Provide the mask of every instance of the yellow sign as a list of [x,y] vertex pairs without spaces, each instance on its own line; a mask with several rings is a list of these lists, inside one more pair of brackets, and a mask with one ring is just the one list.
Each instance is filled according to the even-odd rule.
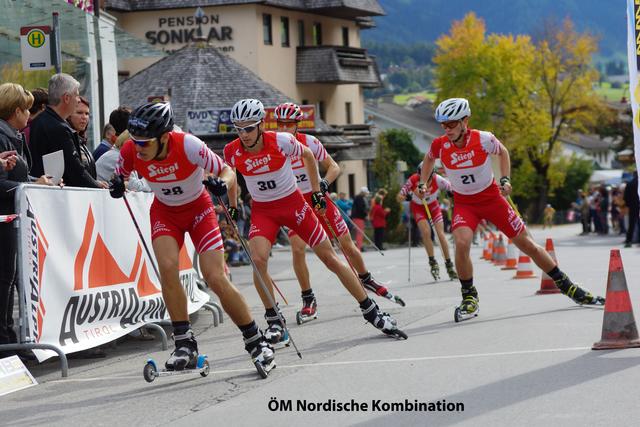
[[35,29],[31,31],[30,31],[27,36],[27,41],[30,46],[34,48],[38,48],[44,45],[45,41],[45,35],[43,31],[39,29]]

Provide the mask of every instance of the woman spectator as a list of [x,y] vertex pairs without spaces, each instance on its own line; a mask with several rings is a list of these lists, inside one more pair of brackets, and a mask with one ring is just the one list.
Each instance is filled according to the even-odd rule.
[[[33,181],[38,184],[52,185],[51,180],[45,176],[35,179],[30,179],[29,172],[31,165],[31,158],[29,150],[24,141],[24,135],[19,131],[25,127],[30,116],[29,109],[33,103],[33,95],[18,84],[7,83],[0,85],[0,152],[15,152],[14,166],[9,170],[0,169],[0,215],[15,214],[15,190],[21,183]],[[0,344],[17,343],[17,336],[13,329],[13,313],[14,291],[18,278],[16,273],[17,255],[17,233],[12,223],[0,223]],[[0,352],[0,358],[10,356],[16,352]]]
[[76,147],[80,161],[83,165],[86,171],[95,179],[97,179],[96,163],[91,152],[87,146],[87,131],[90,115],[89,101],[80,95],[78,104],[74,113],[71,114],[67,120],[71,128],[77,132],[79,137],[79,143]]
[[33,104],[29,110],[30,116],[28,120],[27,125],[22,131],[24,135],[26,144],[29,144],[30,131],[30,127],[31,123],[45,108],[48,102],[48,93],[46,89],[42,88],[35,88],[31,93],[34,98]]
[[384,233],[386,226],[386,216],[390,213],[390,208],[383,208],[382,204],[383,202],[383,196],[378,195],[374,198],[374,202],[372,205],[369,216],[371,220],[374,231],[374,243],[380,250],[384,249],[383,245],[384,241]]

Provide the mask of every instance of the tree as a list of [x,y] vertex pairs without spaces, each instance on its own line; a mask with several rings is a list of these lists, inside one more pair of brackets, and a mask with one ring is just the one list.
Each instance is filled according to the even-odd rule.
[[391,187],[393,183],[393,179],[397,174],[397,164],[398,156],[395,151],[392,150],[388,135],[389,135],[390,130],[379,133],[377,144],[377,154],[372,163],[372,169],[379,187],[383,187],[387,188]]
[[[439,100],[456,96],[468,97],[472,110],[471,123],[473,127],[491,129],[509,149],[513,160],[512,176],[514,180],[515,196],[534,203],[534,218],[541,216],[549,195],[555,189],[564,185],[566,169],[553,166],[560,157],[560,138],[575,132],[583,132],[595,126],[598,117],[604,110],[602,102],[593,90],[593,84],[598,81],[598,74],[592,65],[592,56],[596,49],[595,38],[587,34],[577,33],[568,19],[560,26],[547,26],[535,44],[529,36],[486,35],[483,21],[470,12],[460,21],[454,22],[450,34],[442,36],[436,43],[438,48],[434,61],[437,67],[435,73]],[[526,192],[517,186],[520,182],[526,185]]]

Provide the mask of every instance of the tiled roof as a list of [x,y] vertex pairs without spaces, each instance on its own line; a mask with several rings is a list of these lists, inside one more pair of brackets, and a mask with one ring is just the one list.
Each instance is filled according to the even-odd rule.
[[[187,45],[120,83],[120,98],[121,104],[135,107],[146,102],[148,97],[171,94],[171,103],[174,111],[176,122],[179,126],[185,126],[187,111],[206,109],[230,109],[240,98],[258,98],[267,106],[272,106],[284,102],[296,102],[260,78],[248,69],[233,59],[221,53],[215,48],[200,42]],[[330,141],[337,144],[346,142],[335,129],[316,118],[316,133],[325,134]]]
[[419,131],[431,138],[435,138],[443,134],[441,127],[434,119],[432,107],[428,105],[424,105],[419,107],[413,108],[403,106],[388,102],[380,102],[376,104],[367,103],[365,106],[365,114],[373,114],[397,123],[403,126],[410,127]]
[[107,9],[127,11],[152,10],[186,8],[257,3],[272,6],[290,9],[303,10],[320,14],[347,17],[366,16],[383,15],[384,11],[377,0],[105,0]]
[[369,88],[381,86],[381,82],[375,60],[367,54],[365,49],[347,47],[325,46],[316,46],[312,47],[298,47],[296,65],[296,83],[357,83]]

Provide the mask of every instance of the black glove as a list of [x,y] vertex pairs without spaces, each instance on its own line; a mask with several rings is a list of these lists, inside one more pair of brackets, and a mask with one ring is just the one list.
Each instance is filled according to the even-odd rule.
[[504,176],[500,178],[499,183],[500,181],[500,186],[503,187],[506,183],[510,183],[510,177],[506,176]]
[[124,177],[121,175],[115,175],[110,181],[109,190],[111,197],[116,198],[122,198],[125,192],[125,188]]
[[224,196],[227,192],[227,187],[225,181],[217,177],[215,178],[210,176],[206,178],[208,179],[202,181],[206,188],[215,196],[220,197]]
[[231,218],[234,222],[237,222],[238,218],[238,211],[236,207],[229,207],[228,210],[229,214]]
[[321,179],[320,182],[320,191],[324,194],[328,192],[329,190],[329,184],[327,180],[325,179]]
[[455,194],[451,191],[447,191],[446,194],[447,195],[449,199],[453,199],[454,195]]
[[405,200],[407,201],[411,201],[412,199],[413,194],[411,193],[407,193],[405,196]]
[[324,209],[326,208],[326,200],[325,200],[322,192],[313,192],[311,196],[312,204],[314,206],[312,206],[315,210]]

